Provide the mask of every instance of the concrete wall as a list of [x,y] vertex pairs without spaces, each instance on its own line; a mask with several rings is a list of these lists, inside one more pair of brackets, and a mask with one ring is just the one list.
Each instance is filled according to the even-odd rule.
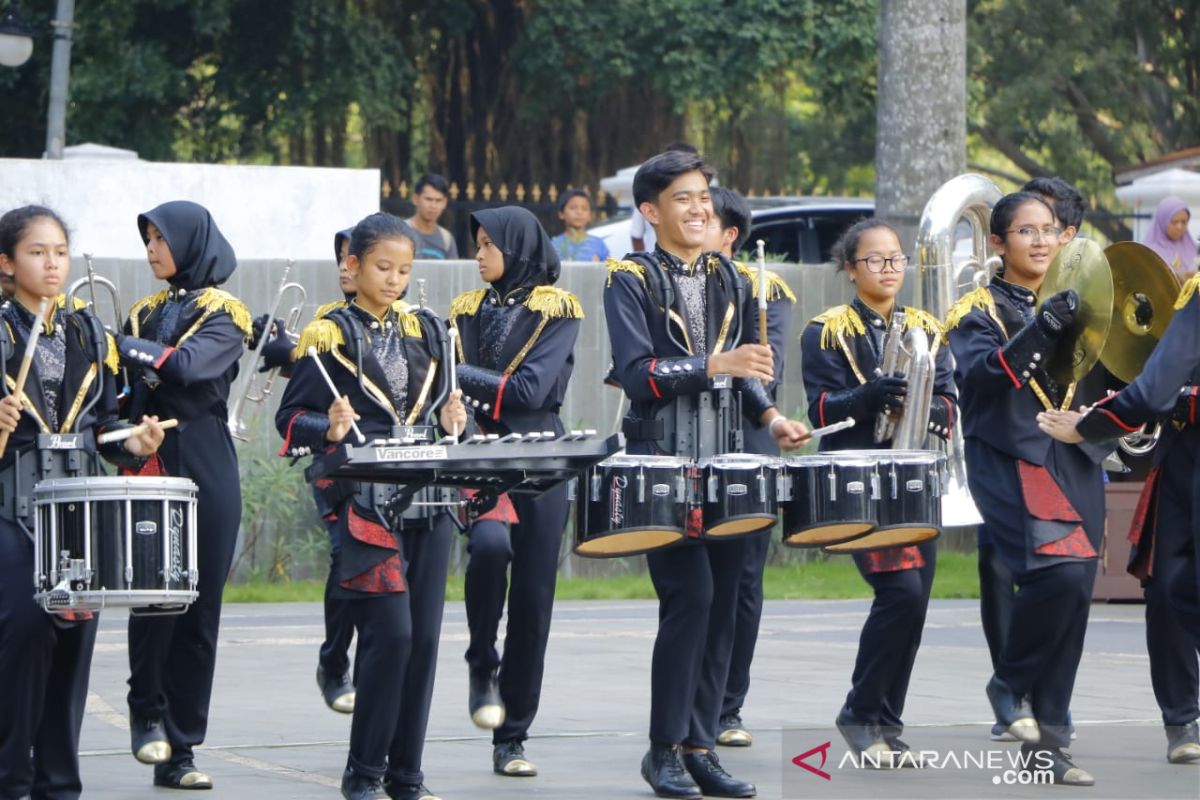
[[136,227],[136,215],[166,201],[184,199],[206,205],[242,260],[280,258],[323,259],[331,256],[331,232],[350,225],[379,208],[379,170],[160,163],[144,161],[76,158],[61,160],[0,159],[0,212],[26,204],[48,205],[61,214],[72,231],[72,253],[91,253],[97,257],[144,259],[144,248]]

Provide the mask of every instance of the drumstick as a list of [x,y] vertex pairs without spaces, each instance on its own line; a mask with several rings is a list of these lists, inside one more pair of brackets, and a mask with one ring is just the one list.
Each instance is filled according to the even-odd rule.
[[815,429],[810,432],[810,438],[814,439],[825,435],[832,434],[852,427],[856,424],[854,418],[848,418],[839,422]]
[[[49,302],[49,298],[42,298],[36,317],[38,323],[30,327],[31,331],[15,383],[13,395],[19,403],[24,404],[23,389],[29,374],[36,349],[39,340],[45,323],[45,317]],[[4,455],[9,437],[10,431],[1,431],[0,436],[0,458]]]
[[[314,346],[309,346],[306,352],[316,365],[335,398],[341,397],[334,382],[321,361],[318,352]],[[354,420],[351,420],[350,424],[359,445],[365,444],[366,439]]]
[[[149,430],[149,426],[146,422],[141,424],[128,428],[103,433],[97,437],[97,443],[101,445],[122,441],[142,434]],[[160,423],[160,427],[165,430],[175,428],[179,423],[178,419],[168,419]]]
[[[450,327],[448,331],[449,345],[449,365],[450,391],[451,397],[458,389],[458,384],[456,372],[456,362],[457,350],[456,346],[459,333],[456,327]],[[451,439],[456,442],[461,435],[456,422],[452,431]]]
[[[767,280],[765,254],[765,240],[760,239],[756,241],[759,273],[758,312],[758,332],[760,344],[769,346],[767,335],[768,322],[767,317]],[[764,386],[770,382],[763,380]]]

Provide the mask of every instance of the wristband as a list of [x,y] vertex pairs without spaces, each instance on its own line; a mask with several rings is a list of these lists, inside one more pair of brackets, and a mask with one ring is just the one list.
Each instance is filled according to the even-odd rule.
[[768,428],[769,433],[773,438],[775,435],[775,431],[776,423],[782,422],[787,420],[786,416],[781,414],[770,421]]

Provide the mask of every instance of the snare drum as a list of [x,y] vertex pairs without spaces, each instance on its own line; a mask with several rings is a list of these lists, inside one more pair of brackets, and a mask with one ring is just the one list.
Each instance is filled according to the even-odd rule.
[[782,491],[783,540],[786,545],[798,547],[813,547],[849,541],[862,537],[874,528],[878,515],[878,475],[875,459],[856,451],[837,451],[820,454],[784,458],[785,485]]
[[35,600],[51,613],[62,610],[99,610],[106,607],[127,607],[157,613],[181,612],[197,598],[196,486],[191,480],[173,477],[100,476],[81,478],[59,478],[42,481],[33,488],[35,561]]
[[753,454],[738,454],[713,457],[701,463],[703,495],[703,520],[706,534],[713,537],[729,538],[758,532],[773,526],[777,520],[777,483],[778,459]]
[[583,489],[576,508],[576,554],[589,557],[614,557],[640,554],[677,544],[685,539],[687,508],[695,480],[696,466],[686,459],[673,457],[619,455],[606,460],[588,470],[581,481]]
[[880,482],[879,517],[877,527],[867,535],[852,541],[825,546],[825,551],[833,553],[856,553],[919,544],[939,537],[942,522],[940,468],[946,456],[938,451],[910,450],[883,450],[879,451],[864,451],[864,455],[877,459]]

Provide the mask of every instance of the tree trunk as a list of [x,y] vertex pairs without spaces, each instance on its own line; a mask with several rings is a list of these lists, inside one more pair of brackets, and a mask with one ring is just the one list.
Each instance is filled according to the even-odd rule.
[[876,147],[876,214],[897,224],[905,250],[911,252],[921,211],[933,192],[946,181],[966,170],[966,0],[881,0],[879,16],[879,51]]

